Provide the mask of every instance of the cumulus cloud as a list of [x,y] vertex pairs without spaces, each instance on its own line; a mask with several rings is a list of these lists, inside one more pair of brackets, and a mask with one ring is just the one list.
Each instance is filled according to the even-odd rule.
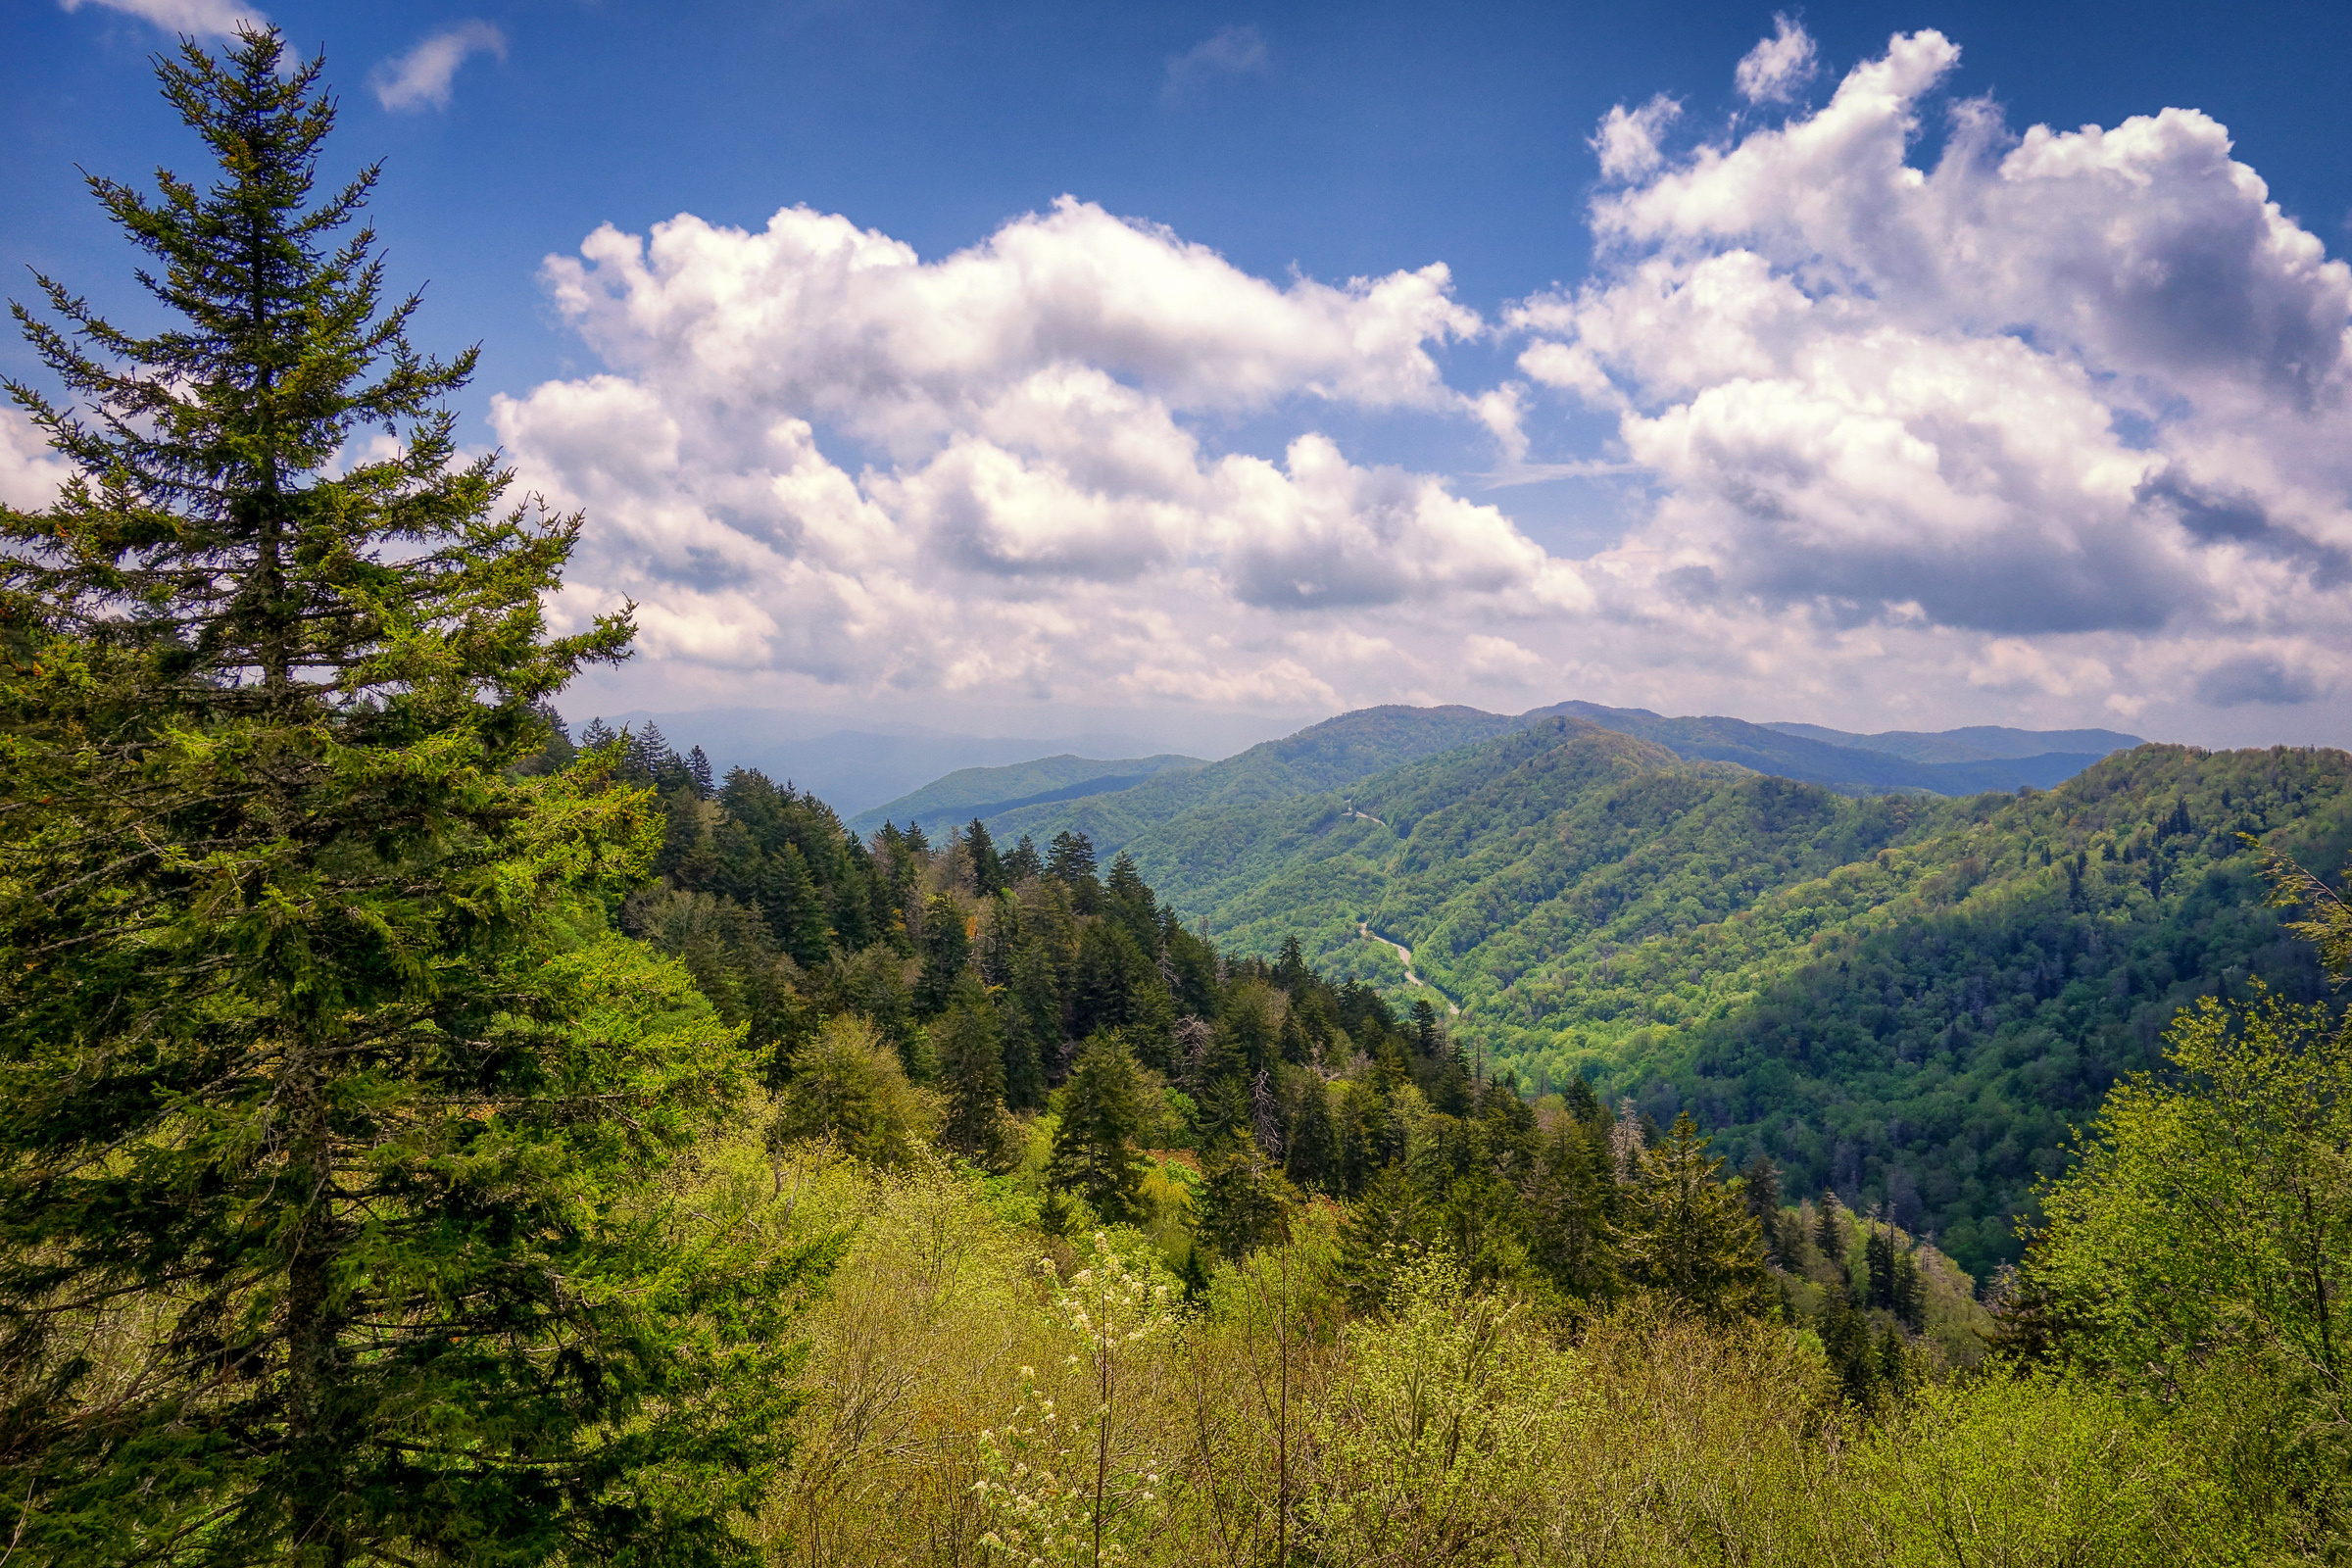
[[1630,178],[1650,172],[1664,160],[1658,141],[1661,131],[1681,114],[1681,104],[1659,93],[1638,109],[1628,111],[1622,104],[1611,107],[1589,144],[1597,156],[1602,175],[1615,179]]
[[[842,217],[790,207],[754,231],[682,216],[638,236],[604,227],[545,269],[554,303],[603,360],[603,371],[497,402],[496,427],[531,485],[595,519],[561,608],[567,616],[636,600],[647,650],[671,677],[978,701],[1199,702],[1292,708],[1421,697],[1506,703],[1528,693],[1892,728],[1979,720],[2260,726],[2352,693],[2352,272],[2282,213],[2211,118],[2173,108],[2106,127],[2012,129],[1990,103],[1950,96],[1957,46],[1920,31],[1850,69],[1822,105],[1669,152],[1676,99],[1612,110],[1592,143],[1605,179],[1588,209],[1598,258],[1585,282],[1522,299],[1492,324],[1456,301],[1442,264],[1342,281],[1257,277],[1172,232],[1068,198],[934,259]],[[1394,463],[1361,432],[1419,420],[1499,471],[1472,476],[1486,488],[1565,475],[1592,481],[1534,529],[1444,474]],[[1793,100],[1815,59],[1800,27],[1780,24],[1732,83],[1749,101]],[[1453,344],[1500,343],[1514,378],[1458,388],[1446,375]],[[1916,157],[1931,115],[1946,119],[1934,159]],[[1598,422],[1607,442],[1554,450]]]
[[43,511],[55,501],[59,489],[71,475],[69,466],[49,451],[40,433],[27,416],[16,409],[0,408],[0,504],[25,512]]
[[[1436,353],[1486,325],[1453,300],[1442,266],[1339,283],[1260,280],[1172,234],[1069,199],[937,261],[839,217],[789,208],[757,233],[678,218],[642,238],[604,228],[546,270],[558,306],[604,357],[609,372],[497,400],[493,422],[529,482],[559,506],[587,506],[598,524],[567,592],[580,612],[635,598],[648,648],[688,662],[836,684],[1290,703],[1329,698],[1333,616],[1442,616],[1454,601],[1510,594],[1557,608],[1582,590],[1495,507],[1464,499],[1434,475],[1357,460],[1309,427],[1269,455],[1212,447],[1200,430],[1245,415],[1311,420],[1316,410],[1405,410],[1507,432],[1510,393],[1475,400],[1446,386]],[[1299,616],[1320,617],[1312,646],[1294,645]]]
[[1740,95],[1752,104],[1788,102],[1813,79],[1819,71],[1816,44],[1802,26],[1784,14],[1775,14],[1775,35],[1759,41],[1737,65],[1734,83]]
[[[1764,625],[1807,628],[1826,662],[1854,629],[1927,650],[1940,667],[1980,690],[2078,702],[2168,690],[2211,707],[2311,701],[2329,690],[2325,649],[2352,630],[2352,424],[2346,399],[2352,271],[2283,214],[2210,117],[2174,108],[2106,128],[2010,130],[1986,101],[1950,103],[1943,149],[1926,168],[1911,161],[1930,100],[1959,65],[1956,45],[1920,31],[1852,69],[1821,110],[1676,158],[1609,152],[1626,119],[1613,111],[1594,142],[1620,182],[1595,196],[1591,217],[1603,261],[1581,288],[1532,297],[1508,313],[1523,373],[1587,408],[1614,409],[1625,452],[1657,487],[1645,519],[1584,570],[1641,619],[1665,602],[1781,663]],[[1751,102],[1790,97],[1814,60],[1810,41],[1787,20],[1741,63],[1735,85]],[[2248,639],[2281,640],[2278,652],[2239,656]]]
[[86,4],[144,20],[169,32],[206,37],[227,37],[240,27],[260,28],[268,25],[267,16],[258,9],[235,4],[230,0],[60,0],[63,10],[74,13]]
[[1258,28],[1253,25],[1229,25],[1184,52],[1170,57],[1166,63],[1163,95],[1172,99],[1192,87],[1219,78],[1264,74],[1270,66],[1270,52]]
[[466,60],[479,53],[506,60],[509,46],[502,30],[488,22],[472,19],[427,36],[406,53],[380,62],[370,74],[370,85],[381,106],[393,112],[419,111],[427,107],[447,108],[456,75]]

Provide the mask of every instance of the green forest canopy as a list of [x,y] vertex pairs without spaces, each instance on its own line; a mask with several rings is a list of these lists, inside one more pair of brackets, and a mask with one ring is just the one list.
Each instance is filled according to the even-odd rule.
[[[185,328],[125,335],[57,283],[18,318],[76,408],[9,386],[78,475],[49,510],[0,519],[0,1534],[42,1563],[1116,1562],[2327,1561],[2341,1555],[2352,1036],[2320,988],[2352,970],[2352,910],[2276,853],[2258,865],[2311,918],[2289,933],[2255,896],[2248,839],[2341,863],[2343,756],[2142,748],[2044,796],[1859,802],[1574,720],[1397,710],[1156,788],[1183,802],[1103,866],[1085,833],[849,832],[822,801],[646,732],[567,731],[549,704],[583,664],[626,657],[625,616],[554,638],[541,615],[584,522],[501,505],[503,469],[455,462],[446,399],[472,367],[415,355],[360,216],[374,172],[320,200],[312,181],[333,105],[273,32],[245,31],[221,61],[188,43],[159,74],[221,177],[92,191],[154,264],[142,281]],[[2077,1165],[2036,1146],[2045,1220],[1993,1300],[1904,1220],[1958,1214],[1946,1236],[1986,1252],[2035,1118],[2141,1064],[2090,1118]],[[1412,932],[1436,990],[1357,975],[1369,929]],[[397,455],[342,470],[344,442],[367,424],[406,426]],[[1170,907],[1179,887],[1226,922],[1222,948]]]

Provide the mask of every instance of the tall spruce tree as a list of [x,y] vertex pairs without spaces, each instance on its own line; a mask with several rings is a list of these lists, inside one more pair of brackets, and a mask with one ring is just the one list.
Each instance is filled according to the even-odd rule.
[[[415,297],[387,306],[373,233],[358,220],[375,171],[320,199],[313,182],[335,115],[317,62],[287,67],[275,32],[247,32],[218,61],[191,44],[158,66],[166,96],[220,164],[212,184],[161,174],[156,195],[93,177],[98,203],[150,259],[139,279],[175,323],[145,337],[111,326],[64,284],[38,278],[50,315],[15,314],[70,402],[8,385],[74,472],[57,503],[37,515],[0,510],[0,1533],[27,1562],[720,1561],[741,1554],[728,1526],[778,1458],[790,1344],[778,1313],[795,1262],[734,1259],[644,1186],[745,1082],[745,1054],[673,965],[602,929],[599,902],[643,874],[661,831],[645,794],[597,786],[618,748],[568,773],[520,774],[550,735],[543,705],[582,664],[625,657],[626,616],[550,638],[540,612],[579,535],[581,519],[497,509],[509,477],[494,458],[459,463],[443,398],[466,382],[474,354],[439,364],[409,344]],[[339,465],[368,429],[400,432],[397,454]]]
[[1063,1095],[1061,1115],[1051,1152],[1047,1174],[1050,1187],[1082,1195],[1102,1218],[1115,1222],[1133,1219],[1140,1213],[1144,1160],[1136,1144],[1146,1125],[1148,1088],[1130,1051],[1117,1035],[1105,1033],[1092,1036],[1080,1050]]
[[1722,1185],[1719,1174],[1725,1160],[1706,1156],[1707,1138],[1699,1134],[1687,1111],[1680,1114],[1662,1143],[1640,1155],[1639,1176],[1627,1196],[1620,1235],[1625,1271],[1630,1281],[1664,1293],[1704,1317],[1718,1320],[1752,1314],[1762,1308],[1769,1277],[1763,1263],[1761,1231],[1740,1195]]
[[997,1157],[1004,1116],[1004,1095],[1005,1078],[1002,1024],[977,977],[966,972],[956,984],[949,1007],[933,1027],[933,1044],[948,1101],[941,1141],[975,1161],[989,1163]]

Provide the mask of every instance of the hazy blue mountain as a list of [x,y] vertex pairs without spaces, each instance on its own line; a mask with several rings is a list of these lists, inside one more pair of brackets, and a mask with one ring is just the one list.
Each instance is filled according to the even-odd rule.
[[2000,760],[2027,760],[2054,753],[2104,756],[2146,743],[2139,737],[2103,729],[2034,731],[2001,726],[1969,726],[1940,732],[1899,731],[1860,734],[1797,722],[1768,722],[1760,727],[1838,747],[1875,751],[1924,763],[1960,763]]
[[[1583,702],[1566,702],[1538,712],[1574,715],[1664,746],[1684,759],[1729,761],[1762,772],[1858,795],[1917,789],[1950,797],[2030,786],[2051,788],[2118,749],[2102,742],[2112,731],[2078,731],[2036,736],[2031,732],[1980,729],[1953,734],[2014,737],[2032,750],[1990,754],[1975,743],[1953,743],[1935,760],[1918,760],[1878,748],[1814,739],[1809,726],[1764,725],[1723,716],[1667,717],[1645,710],[1615,709]],[[1945,736],[1914,736],[1919,751],[1934,755]],[[2139,744],[2131,737],[2112,737],[2127,746]]]
[[862,835],[878,829],[884,822],[918,822],[933,837],[944,827],[958,826],[976,816],[985,818],[1027,806],[1044,805],[1131,788],[1157,774],[1197,769],[1208,764],[1202,760],[1169,753],[1152,757],[1104,760],[1063,754],[1009,765],[959,769],[888,803],[846,818],[846,826]]
[[[1333,790],[1443,752],[1523,730],[1547,718],[1571,717],[1650,742],[1684,760],[1724,762],[1855,796],[1907,792],[1953,796],[2055,787],[2108,755],[2099,743],[2079,751],[2059,750],[2057,743],[2111,737],[2110,731],[2053,731],[2033,754],[2002,757],[1977,755],[1993,742],[1954,744],[1966,757],[1924,762],[1871,749],[1838,745],[1730,717],[1666,717],[1655,712],[1570,702],[1504,716],[1465,707],[1429,708],[1384,707],[1350,712],[1191,772],[1149,778],[1132,789],[1089,791],[1083,799],[1037,802],[979,814],[1007,843],[1026,831],[1041,845],[1063,829],[1086,832],[1105,858],[1153,830],[1204,808],[1246,808]],[[2017,738],[2018,745],[2038,739],[2028,731],[1962,731]]]
[[[1019,763],[1055,755],[1141,759],[1163,753],[1165,747],[1149,738],[1111,732],[1051,736],[976,736],[904,724],[872,729],[843,728],[840,715],[727,709],[681,712],[629,711],[603,715],[611,725],[656,723],[678,750],[700,744],[720,772],[735,765],[752,768],[819,796],[844,816],[873,810],[956,770]],[[590,715],[567,711],[575,734]]]

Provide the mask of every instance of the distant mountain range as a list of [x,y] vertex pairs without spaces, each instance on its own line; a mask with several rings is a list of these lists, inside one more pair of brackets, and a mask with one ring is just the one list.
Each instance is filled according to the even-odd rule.
[[[877,811],[956,770],[1017,764],[1059,755],[1137,759],[1163,749],[1152,741],[1120,733],[1086,733],[1040,737],[971,735],[911,725],[866,728],[844,727],[838,715],[739,709],[715,709],[682,712],[632,710],[603,716],[612,725],[657,723],[678,750],[700,744],[719,770],[741,765],[818,796],[844,816]],[[575,735],[590,715],[570,710]]]
[[[1086,831],[1104,858],[1157,825],[1199,808],[1262,804],[1343,786],[1396,766],[1564,716],[1653,743],[1681,760],[1720,761],[1855,796],[1902,792],[1950,796],[2054,787],[2113,752],[2141,744],[2136,737],[2102,730],[2046,732],[1982,727],[1934,735],[1858,736],[1812,726],[1761,725],[1720,716],[1669,718],[1647,710],[1567,702],[1510,716],[1464,707],[1379,707],[1347,713],[1210,764],[1149,776],[1128,788],[1100,787],[1059,800],[1006,798],[997,810],[971,810],[1008,844],[1025,831],[1044,844],[1055,831]],[[1935,760],[1899,755],[1891,746]],[[1121,764],[1102,764],[1106,776]]]
[[1856,795],[1915,790],[1953,797],[2027,787],[2051,788],[2113,752],[2142,745],[2140,738],[2104,730],[2038,732],[1984,726],[1936,733],[1898,732],[1863,736],[1800,723],[1756,724],[1725,716],[1667,718],[1645,710],[1615,709],[1569,701],[1524,716],[1568,714],[1586,718],[1607,729],[1654,741],[1686,759],[1721,760]]
[[[1978,1274],[2017,1255],[2015,1223],[2079,1124],[2118,1076],[2157,1065],[2161,1030],[2186,1001],[2259,979],[2290,998],[2328,994],[2309,947],[2283,932],[2240,835],[2251,834],[2331,876],[2352,857],[2352,757],[2320,749],[2224,752],[2142,744],[2058,782],[2082,752],[1923,761],[1733,721],[1564,705],[1508,718],[1466,709],[1378,709],[1352,713],[1215,763],[1071,800],[1012,808],[987,819],[1000,839],[1084,829],[1103,859],[1127,852],[1172,909],[1231,950],[1270,955],[1295,935],[1319,973],[1373,984],[1397,1006],[1442,998],[1455,1035],[1540,1092],[1579,1073],[1664,1122],[1689,1108],[1736,1163],[1762,1152],[1783,1168],[1791,1192],[1834,1188],[1854,1203],[1885,1202]],[[1928,753],[2045,744],[2043,736],[1896,737]],[[1998,791],[1949,799],[1920,782],[1974,777]]]
[[1832,745],[1875,751],[1925,763],[1947,763],[2029,758],[2054,753],[2103,755],[2144,744],[2140,738],[2105,729],[2032,731],[1999,726],[1972,726],[1937,732],[1890,731],[1865,735],[1795,722],[1769,722],[1761,727]]
[[1026,807],[1042,806],[1129,789],[1158,774],[1195,769],[1207,765],[1202,760],[1174,754],[1101,760],[1066,754],[1005,766],[970,767],[952,772],[913,792],[845,819],[845,825],[863,836],[879,829],[884,823],[918,824],[933,837],[946,827],[959,827],[974,817],[987,818]]

